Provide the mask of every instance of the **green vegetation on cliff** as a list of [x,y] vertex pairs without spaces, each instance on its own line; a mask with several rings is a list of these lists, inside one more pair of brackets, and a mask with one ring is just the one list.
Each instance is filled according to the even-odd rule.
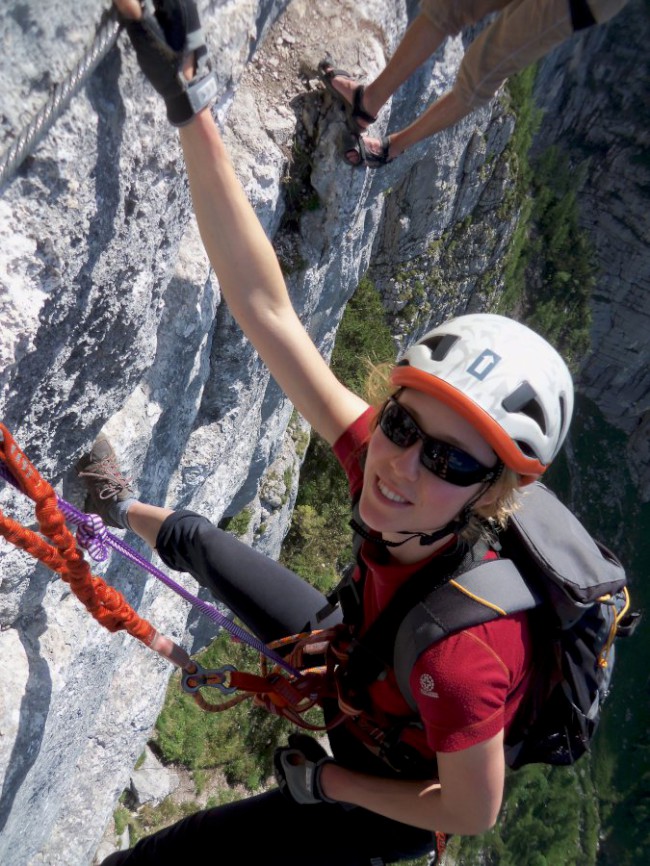
[[[283,545],[281,561],[323,591],[328,591],[336,580],[338,571],[352,557],[348,484],[343,471],[326,442],[314,433],[302,467],[299,490],[291,526]],[[337,377],[356,393],[364,394],[369,362],[378,364],[395,359],[395,346],[385,319],[385,314],[377,291],[369,279],[363,279],[347,306],[338,331],[330,366]]]
[[535,71],[531,68],[514,77],[508,85],[511,106],[516,118],[515,130],[509,146],[511,169],[515,172],[514,199],[509,205],[519,208],[519,219],[512,238],[504,269],[505,290],[499,305],[499,311],[516,317],[541,333],[563,353],[570,366],[575,368],[588,348],[591,317],[589,298],[596,284],[597,265],[587,234],[579,225],[579,214],[576,193],[583,178],[558,148],[550,148],[532,159],[529,154],[533,137],[541,118],[533,103],[532,92]]
[[541,765],[531,765],[507,776],[505,804],[499,821],[493,830],[483,835],[455,840],[451,847],[463,866],[595,866],[597,853],[599,820],[589,770],[589,762],[569,768],[554,768]]
[[[273,749],[277,741],[288,729],[282,720],[259,708],[253,708],[250,699],[224,712],[210,713],[200,709],[191,696],[181,690],[179,673],[172,677],[163,709],[156,723],[154,747],[166,763],[179,764],[193,771],[220,767],[229,783],[243,785],[250,790],[258,789],[271,772]],[[259,656],[246,645],[234,641],[224,631],[198,659],[204,667],[212,669],[227,664],[254,672],[259,670]],[[225,701],[224,696],[216,689],[205,698],[216,704]]]

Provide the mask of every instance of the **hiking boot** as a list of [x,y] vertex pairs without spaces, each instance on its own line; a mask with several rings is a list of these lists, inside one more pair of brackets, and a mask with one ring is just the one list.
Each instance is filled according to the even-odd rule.
[[85,512],[98,514],[106,524],[118,528],[128,528],[124,507],[120,509],[118,504],[135,499],[135,494],[130,480],[123,476],[119,468],[115,453],[108,439],[104,434],[99,434],[90,451],[82,456],[75,466],[78,475],[82,480],[88,491],[84,506]]

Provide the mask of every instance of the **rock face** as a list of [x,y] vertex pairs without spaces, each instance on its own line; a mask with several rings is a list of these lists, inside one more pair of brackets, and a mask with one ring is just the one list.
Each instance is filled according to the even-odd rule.
[[[294,502],[304,429],[222,303],[196,230],[176,133],[167,124],[161,104],[141,76],[128,42],[122,38],[16,175],[3,187],[0,202],[0,415],[28,455],[63,497],[80,506],[84,498],[71,467],[104,428],[145,501],[195,509],[215,520],[244,513],[243,538],[276,557]],[[394,319],[397,348],[453,313],[490,308],[502,288],[500,264],[518,215],[501,207],[513,179],[506,147],[515,122],[503,98],[378,172],[354,171],[338,158],[345,130],[342,113],[316,82],[315,68],[325,49],[352,73],[369,76],[381,68],[406,26],[407,10],[402,0],[322,3],[317,17],[308,1],[213,0],[199,4],[219,83],[217,114],[240,178],[278,252],[298,311],[323,354],[328,358],[345,304],[369,268]],[[0,799],[0,861],[7,866],[88,866],[120,792],[125,788],[162,703],[170,668],[134,640],[102,631],[54,575],[0,541],[0,647],[3,663],[0,709],[2,788]],[[26,1],[0,13],[4,41],[2,108],[3,147],[7,147],[94,37],[105,3],[91,0],[77,10],[58,0]],[[649,313],[637,279],[642,267],[640,226],[634,244],[634,213],[626,206],[618,222],[628,244],[620,258],[618,292],[608,279],[595,301],[595,346],[583,374],[590,389],[614,356],[621,376],[631,369],[609,347],[601,354],[604,315],[614,316],[630,345],[637,337],[635,317]],[[162,631],[193,651],[210,638],[210,630],[156,582],[117,558],[97,570]],[[461,37],[449,40],[381,115],[379,128],[399,126],[452,81],[464,48]],[[0,507],[27,525],[34,520],[28,502],[1,488]],[[580,41],[586,68],[603,67],[595,34]],[[648,386],[639,360],[634,399],[647,406]],[[642,4],[631,3],[629,19],[637,26]],[[612,417],[619,389],[605,401]],[[194,592],[197,584],[188,576],[175,576]],[[589,124],[575,95],[576,117]],[[622,321],[623,296],[630,315]],[[553,76],[552,58],[543,73]]]
[[588,231],[599,270],[597,289],[592,298],[593,322],[591,348],[581,368],[580,383],[584,392],[598,404],[608,421],[629,434],[630,463],[645,502],[650,498],[650,343],[648,336],[650,325],[650,272],[646,251],[650,230],[647,202],[650,185],[650,163],[648,156],[650,113],[647,84],[650,74],[650,61],[641,41],[650,27],[650,13],[647,3],[633,1],[606,26],[595,28],[574,43],[566,43],[541,65],[536,83],[536,100],[545,113],[536,144],[537,150],[555,144],[568,156],[580,181],[579,196],[582,226]]

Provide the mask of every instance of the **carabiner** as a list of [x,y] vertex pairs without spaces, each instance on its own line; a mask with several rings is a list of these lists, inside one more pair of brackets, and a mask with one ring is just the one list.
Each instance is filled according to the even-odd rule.
[[237,687],[230,687],[225,684],[226,677],[226,673],[231,672],[235,672],[236,668],[232,665],[227,664],[217,669],[206,669],[193,660],[193,665],[195,669],[192,673],[184,669],[182,674],[181,683],[183,690],[190,694],[194,694],[204,687],[211,687],[219,689],[224,694],[232,694],[237,691]]

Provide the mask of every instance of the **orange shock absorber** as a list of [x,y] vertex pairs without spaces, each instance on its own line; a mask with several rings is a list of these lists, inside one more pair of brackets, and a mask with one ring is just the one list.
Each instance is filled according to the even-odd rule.
[[33,500],[40,531],[49,541],[0,512],[0,533],[10,542],[61,575],[76,596],[97,621],[111,632],[124,630],[178,666],[183,668],[191,663],[188,654],[168,638],[158,633],[154,627],[131,607],[121,593],[93,574],[68,527],[58,506],[56,493],[49,483],[38,472],[18,446],[6,426],[0,423],[0,457],[23,493]]

